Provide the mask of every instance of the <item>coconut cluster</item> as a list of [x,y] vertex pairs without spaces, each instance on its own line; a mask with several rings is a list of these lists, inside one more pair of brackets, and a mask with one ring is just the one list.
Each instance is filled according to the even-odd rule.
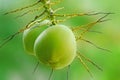
[[74,59],[76,56],[76,40],[74,35],[71,29],[70,30],[67,26],[63,25],[60,25],[56,24],[58,25],[46,26],[42,24],[44,24],[49,20],[45,21],[44,21],[40,24],[36,26],[32,26],[32,27],[24,31],[23,38],[23,42],[25,50],[32,55],[36,56],[37,58],[40,62],[49,66],[53,69],[61,69],[71,64]]

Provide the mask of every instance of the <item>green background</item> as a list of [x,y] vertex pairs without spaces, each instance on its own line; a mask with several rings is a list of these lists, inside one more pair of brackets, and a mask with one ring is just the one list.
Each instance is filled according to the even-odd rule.
[[[100,71],[88,62],[85,62],[89,65],[90,70],[94,75],[95,80],[120,80],[120,21],[120,0],[64,0],[59,4],[54,7],[64,7],[66,8],[60,11],[62,13],[69,13],[88,12],[92,12],[90,11],[99,12],[111,12],[115,13],[106,18],[111,20],[98,24],[97,25],[93,27],[93,30],[99,31],[103,33],[101,34],[89,32],[84,36],[87,40],[89,40],[93,42],[99,46],[106,48],[112,51],[112,53],[109,53],[105,51],[100,50],[89,44],[83,41],[79,41],[78,44],[79,52],[80,52],[102,67],[103,71]],[[34,68],[37,63],[37,59],[34,57],[27,54],[24,50],[22,42],[22,34],[19,34],[12,40],[0,49],[0,80],[48,80],[49,75],[51,70],[50,68],[42,64],[41,63],[34,74],[32,74]],[[37,0],[0,0],[0,43],[2,42],[4,38],[14,33],[24,26],[30,21],[32,20],[35,14],[39,14],[39,12],[33,13],[31,13],[22,17],[16,18],[16,16],[20,15],[23,11],[16,13],[7,15],[3,15],[3,12],[4,13],[11,10],[23,7],[36,1]],[[84,68],[77,58],[71,65],[71,66],[69,74],[69,80],[90,80],[92,79],[89,74]],[[102,16],[100,15],[98,16],[93,16],[87,17],[89,16],[76,17],[69,20],[61,24],[64,24],[70,26],[76,26],[86,24],[90,22],[92,22]],[[53,75],[52,80],[66,80],[66,74],[67,68],[64,69],[55,71]],[[41,5],[36,6],[37,7]]]

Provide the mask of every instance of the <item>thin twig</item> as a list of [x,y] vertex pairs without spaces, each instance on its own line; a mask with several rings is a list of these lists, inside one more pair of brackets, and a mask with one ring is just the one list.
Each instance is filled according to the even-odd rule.
[[42,13],[37,16],[35,16],[35,18],[26,25],[26,28],[29,27],[30,24],[36,20],[43,15],[45,15],[43,14],[47,11],[45,9]]
[[112,53],[110,50],[102,48],[98,46],[92,42],[88,40],[80,38],[82,39],[79,40],[82,40],[92,45],[101,50],[102,50]]
[[[80,26],[78,27],[72,28],[72,31],[82,30],[85,31],[86,29],[81,26],[80,28]],[[100,33],[101,34],[103,32],[92,30],[87,31],[89,32]]]
[[18,16],[15,18],[21,17],[31,12],[37,11],[43,8],[43,6],[39,7],[41,8],[37,8],[30,10],[29,10]]
[[[103,19],[106,17],[111,13],[109,13],[105,15],[100,18],[96,21],[88,24],[86,25],[81,26],[83,27],[87,27],[87,29],[81,33],[79,38],[77,40],[81,39],[84,34],[92,28],[95,24],[103,22],[109,20],[107,19]],[[79,28],[78,26],[75,30],[79,29]],[[80,26],[80,28],[81,28],[81,27]]]
[[93,75],[90,70],[86,63],[84,62],[79,54],[77,54],[77,56],[84,67],[88,72],[93,79]]
[[38,0],[36,3],[26,6],[22,8],[18,9],[8,12],[4,13],[4,15],[11,14],[9,13],[13,13],[24,10],[25,9],[32,7],[36,5],[42,1],[40,0]]
[[80,13],[76,14],[78,13],[72,14],[55,14],[52,16],[63,17],[69,17],[67,16],[71,17],[82,16],[86,15],[90,16],[95,15],[103,14],[107,15],[105,14],[109,15],[107,14],[112,14],[114,13],[106,12],[108,13],[102,12],[97,12],[95,13]]
[[0,48],[3,46],[11,40],[17,35],[20,33],[18,32],[14,33],[13,35],[11,35],[4,39],[5,40],[1,43],[0,44]]
[[83,55],[79,53],[78,52],[79,55],[92,64],[98,69],[102,71],[104,70],[98,66],[98,65],[88,58]]
[[51,80],[54,70],[52,69],[49,77],[48,80]]
[[67,70],[67,80],[69,80],[69,77],[70,65],[68,65]]
[[25,31],[25,30],[29,28],[33,25],[37,23],[39,23],[47,18],[45,17],[40,20],[37,20],[28,24],[27,26],[21,29],[17,32],[12,35],[9,36],[4,39],[3,42],[0,43],[0,48],[4,46],[6,44],[16,36],[21,33]]
[[39,64],[39,63],[38,61],[32,73],[34,74]]

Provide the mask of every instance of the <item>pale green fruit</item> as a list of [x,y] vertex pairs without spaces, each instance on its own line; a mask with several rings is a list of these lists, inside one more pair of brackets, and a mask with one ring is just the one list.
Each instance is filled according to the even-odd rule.
[[71,64],[74,59],[76,55],[76,42],[75,37],[72,31],[67,26],[61,25],[54,25],[56,26],[52,26],[43,31],[36,40],[34,46],[34,50],[38,59],[39,59],[39,61],[49,66],[54,69],[61,69]]
[[35,25],[24,31],[23,36],[23,41],[24,47],[27,52],[32,55],[35,55],[34,51],[33,47],[34,49],[34,43],[36,39],[40,34],[42,32],[47,28],[49,27],[44,25],[46,24],[50,21],[48,20],[44,20],[44,21],[40,23],[37,25]]

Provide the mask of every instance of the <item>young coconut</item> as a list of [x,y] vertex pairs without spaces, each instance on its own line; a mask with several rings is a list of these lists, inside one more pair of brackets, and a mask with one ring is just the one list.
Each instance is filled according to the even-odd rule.
[[53,69],[61,69],[71,64],[74,59],[76,56],[76,40],[74,35],[72,31],[67,26],[61,25],[56,25],[52,26],[43,31],[38,37],[35,42],[34,46],[34,50],[37,57],[40,62],[49,66]]
[[36,39],[41,33],[42,32],[46,29],[48,28],[48,27],[47,23],[51,22],[49,20],[45,20],[37,25],[35,25],[24,31],[23,36],[23,41],[24,47],[27,52],[32,55],[35,55],[34,51],[33,47],[34,49],[34,43]]

